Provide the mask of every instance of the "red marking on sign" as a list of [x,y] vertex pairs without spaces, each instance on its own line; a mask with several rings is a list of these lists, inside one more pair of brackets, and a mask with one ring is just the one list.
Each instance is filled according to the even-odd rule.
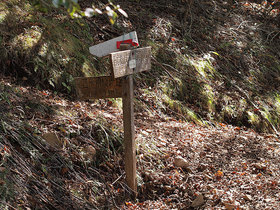
[[138,48],[139,44],[137,42],[133,42],[133,40],[132,39],[128,39],[128,40],[121,41],[117,41],[117,49],[120,49],[120,45],[123,44],[131,44],[131,46],[137,46]]

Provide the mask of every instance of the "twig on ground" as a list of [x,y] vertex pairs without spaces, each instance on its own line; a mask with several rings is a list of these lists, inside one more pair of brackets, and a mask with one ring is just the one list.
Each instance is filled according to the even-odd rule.
[[277,33],[270,39],[270,44],[276,36],[280,33],[280,31],[271,31],[273,32],[269,33],[267,37],[265,42],[268,42],[269,38],[271,37],[273,33]]
[[168,64],[162,63],[162,65],[166,66],[170,68],[171,68],[178,73],[179,73],[181,72],[172,66]]
[[124,174],[123,174],[117,178],[113,183],[112,181],[112,185],[113,185],[122,178]]
[[152,59],[155,63],[157,65],[163,69],[168,75],[169,76],[175,81],[177,81],[175,79],[165,67],[158,61],[152,56]]
[[104,184],[111,197],[113,203],[115,207],[115,208],[120,209],[117,205],[115,201],[114,197],[108,185],[104,179],[103,178],[98,171],[91,167],[90,167],[87,169],[93,172],[98,175]]

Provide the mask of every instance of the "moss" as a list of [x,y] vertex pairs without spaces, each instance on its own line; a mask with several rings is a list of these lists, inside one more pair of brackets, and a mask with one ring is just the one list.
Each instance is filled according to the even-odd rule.
[[42,14],[38,15],[39,12],[28,3],[23,3],[19,0],[14,7],[9,7],[7,2],[0,3],[1,7],[7,7],[10,14],[17,14],[3,16],[3,22],[8,24],[1,26],[0,36],[6,44],[10,45],[10,48],[5,48],[1,54],[3,58],[2,63],[5,63],[12,59],[14,65],[5,65],[5,72],[13,72],[9,69],[17,70],[17,76],[30,78],[27,80],[44,87],[49,86],[58,90],[69,92],[74,76],[92,76],[96,74],[96,69],[94,65],[95,59],[89,53],[88,49],[89,43],[93,41],[90,37],[89,28],[84,20],[70,19],[65,15],[50,16]]
[[210,85],[206,84],[205,84],[203,89],[205,90],[201,93],[205,96],[206,101],[205,99],[205,103],[206,105],[208,110],[210,111],[214,111],[214,94],[213,89]]
[[186,117],[187,120],[193,121],[201,125],[204,124],[203,120],[192,110],[190,109],[181,102],[180,101],[171,99],[168,95],[164,94],[162,98],[163,101],[168,107],[176,112],[181,115]]

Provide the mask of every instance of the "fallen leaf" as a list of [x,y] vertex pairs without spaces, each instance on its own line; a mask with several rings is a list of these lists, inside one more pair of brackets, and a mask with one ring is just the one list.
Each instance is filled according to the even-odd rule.
[[218,179],[221,179],[219,178],[223,177],[223,172],[219,170],[215,173],[215,177]]
[[263,175],[260,173],[258,174],[257,174],[256,178],[259,178]]
[[231,210],[235,209],[235,205],[230,203],[224,203],[226,210]]
[[191,168],[189,166],[189,161],[188,161],[180,156],[179,156],[175,158],[174,161],[174,165],[175,167],[179,167],[185,169],[190,172],[192,172]]
[[132,206],[134,205],[130,202],[126,202],[124,203],[128,206]]
[[53,147],[58,148],[56,149],[62,148],[63,144],[61,140],[58,137],[56,133],[46,133],[42,135],[42,137],[47,143]]
[[202,194],[199,193],[196,198],[192,203],[191,206],[194,208],[201,206],[204,202],[204,198]]
[[96,150],[93,146],[89,145],[88,146],[82,147],[83,157],[83,158],[87,160],[92,161],[94,160],[96,154]]
[[225,127],[226,125],[227,124],[221,123],[219,123],[220,126]]

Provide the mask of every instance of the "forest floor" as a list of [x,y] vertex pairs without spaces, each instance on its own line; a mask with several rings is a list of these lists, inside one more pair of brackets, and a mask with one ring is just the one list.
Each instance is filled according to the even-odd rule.
[[[1,79],[1,92],[8,95],[1,95],[1,116],[5,112],[9,119],[2,118],[0,131],[3,143],[1,147],[1,185],[2,207],[12,208],[77,209],[188,209],[194,208],[207,209],[278,209],[280,205],[280,159],[279,138],[273,135],[257,133],[251,129],[233,126],[220,123],[212,127],[204,127],[181,121],[153,110],[136,112],[135,117],[136,132],[138,196],[136,200],[130,200],[129,191],[125,183],[122,142],[122,111],[118,105],[110,100],[98,100],[90,102],[70,101],[49,91],[41,91],[32,87],[16,85],[11,78]],[[57,139],[43,140],[40,136],[44,133],[55,133],[59,135]]]
[[[119,17],[113,27],[105,16],[97,16],[92,19],[71,19],[64,11],[51,9],[49,14],[32,6],[29,1],[14,0],[0,2],[0,64],[1,68],[0,83],[0,209],[228,209],[280,209],[280,140],[279,136],[280,124],[280,85],[280,55],[279,10],[251,1],[171,1],[118,1],[130,18]],[[141,46],[152,46],[152,70],[135,76],[135,112],[138,196],[134,201],[125,182],[123,155],[123,127],[121,99],[79,101],[74,96],[73,76],[100,76],[109,73],[108,60],[96,58],[89,54],[88,47],[123,34],[136,29]],[[82,8],[91,7],[92,1],[81,1]]]

